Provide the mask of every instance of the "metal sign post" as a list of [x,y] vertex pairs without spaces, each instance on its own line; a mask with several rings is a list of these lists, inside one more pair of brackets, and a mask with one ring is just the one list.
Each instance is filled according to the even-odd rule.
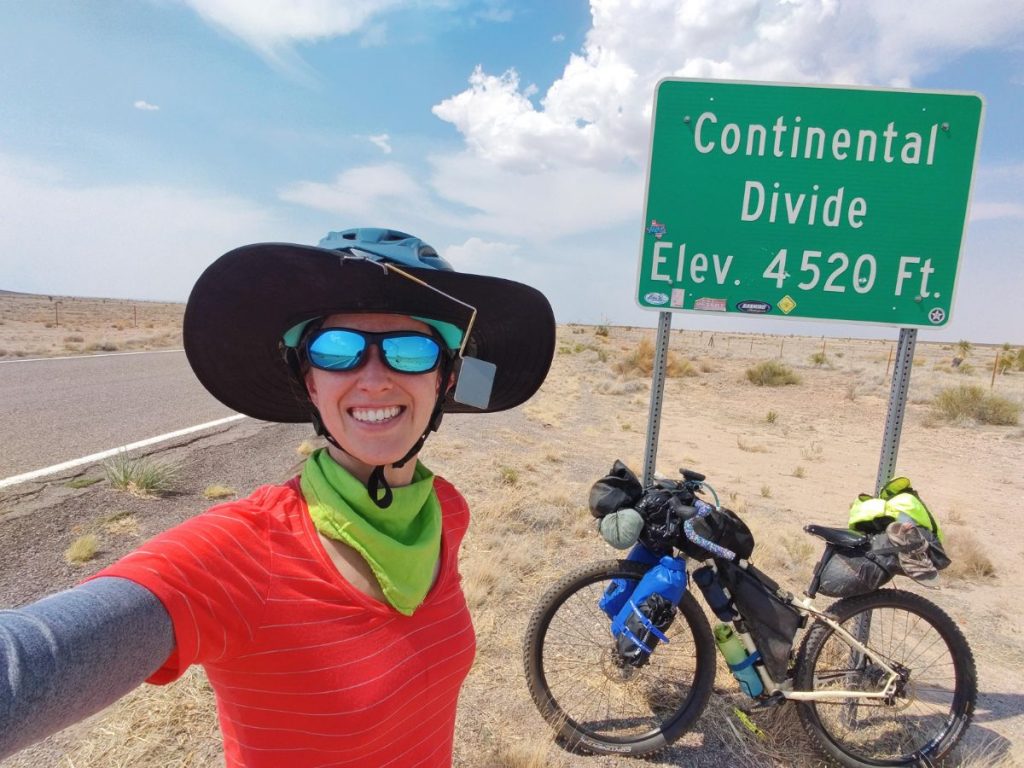
[[652,376],[652,383],[643,473],[643,485],[648,486],[653,484],[664,390],[671,323],[671,312],[660,312]]
[[903,420],[909,389],[911,371],[916,343],[917,330],[903,328],[900,332],[895,366],[893,373],[885,427],[876,483],[876,495],[880,490],[894,475]]

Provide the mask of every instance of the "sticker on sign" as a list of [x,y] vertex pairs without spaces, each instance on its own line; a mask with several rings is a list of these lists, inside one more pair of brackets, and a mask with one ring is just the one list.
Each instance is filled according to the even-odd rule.
[[667,79],[657,86],[636,298],[641,307],[666,311],[664,297],[671,296],[671,311],[707,311],[714,295],[713,309],[753,317],[792,317],[930,327],[948,323],[956,285],[983,109],[981,96],[963,93]]

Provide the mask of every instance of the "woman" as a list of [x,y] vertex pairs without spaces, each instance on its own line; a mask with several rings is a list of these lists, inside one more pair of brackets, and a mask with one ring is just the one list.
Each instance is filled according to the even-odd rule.
[[458,692],[474,657],[475,641],[455,561],[469,519],[465,501],[454,487],[417,462],[418,452],[445,412],[485,412],[511,408],[529,398],[543,382],[554,351],[554,325],[550,305],[538,291],[513,281],[454,272],[429,246],[401,232],[364,229],[329,234],[316,248],[290,244],[257,244],[228,252],[203,272],[188,301],[184,325],[185,352],[198,378],[215,397],[240,413],[275,422],[311,422],[330,445],[309,457],[300,476],[282,486],[264,486],[242,501],[220,505],[153,539],[77,588],[16,611],[0,612],[0,757],[97,710],[143,681],[167,684],[196,662],[203,665],[215,691],[227,766],[449,766]]

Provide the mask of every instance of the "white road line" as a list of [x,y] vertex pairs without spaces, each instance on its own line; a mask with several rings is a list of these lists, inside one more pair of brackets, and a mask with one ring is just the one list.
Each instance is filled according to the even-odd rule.
[[147,354],[156,354],[174,352],[183,352],[183,349],[172,349],[168,350],[147,350],[131,352],[109,353],[104,353],[88,355],[56,356],[57,357],[40,358],[18,359],[0,361],[0,364],[36,362],[75,359],[94,358],[112,356],[121,356]]
[[246,418],[243,414],[237,414],[232,416],[175,431],[90,455],[26,473],[0,480],[0,489],[86,464],[93,463],[117,454],[152,445],[160,442]]

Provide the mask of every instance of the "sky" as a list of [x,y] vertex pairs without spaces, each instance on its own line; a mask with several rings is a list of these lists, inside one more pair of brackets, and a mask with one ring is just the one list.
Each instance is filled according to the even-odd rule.
[[[412,233],[436,247],[458,270],[498,275],[533,284],[548,294],[558,321],[655,326],[658,314],[635,305],[655,84],[667,77],[971,91],[984,95],[985,112],[955,301],[946,327],[920,331],[919,341],[1024,342],[1024,0],[1000,0],[476,0],[37,0],[0,0],[0,289],[49,294],[185,301],[195,279],[218,255],[239,245],[263,241],[315,243],[329,230],[378,225]],[[897,338],[898,327],[686,312],[673,315],[673,327],[816,335]]]

